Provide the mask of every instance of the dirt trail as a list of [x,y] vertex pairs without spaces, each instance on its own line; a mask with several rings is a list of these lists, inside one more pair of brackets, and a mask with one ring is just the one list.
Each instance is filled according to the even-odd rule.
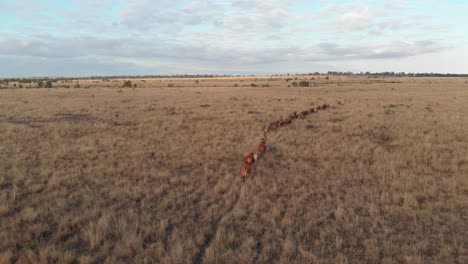
[[201,263],[203,263],[203,260],[206,253],[206,249],[208,249],[211,245],[214,239],[223,220],[226,216],[230,215],[232,211],[236,208],[239,203],[240,197],[244,187],[243,183],[238,190],[232,190],[237,193],[236,194],[236,198],[224,212],[224,213],[214,221],[213,226],[212,228],[213,232],[209,233],[205,239],[205,240],[199,251],[193,258],[193,259],[192,263],[196,264]]

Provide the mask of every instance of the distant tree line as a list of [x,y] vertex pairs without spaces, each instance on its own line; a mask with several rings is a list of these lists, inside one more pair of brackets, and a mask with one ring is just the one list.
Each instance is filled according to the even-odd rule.
[[442,73],[414,73],[408,72],[410,73],[402,72],[362,72],[358,73],[348,72],[342,72],[330,71],[326,74],[329,75],[356,75],[377,76],[385,76],[406,77],[468,77],[468,74],[462,74]]
[[[139,79],[146,78],[144,79],[159,78],[208,78],[231,77],[243,77],[248,76],[246,75],[210,75],[212,74],[194,75],[185,74],[181,75],[177,74],[178,75],[138,75],[100,76],[73,77],[41,77],[19,78],[0,78],[0,83],[14,82],[25,83],[37,83],[41,81],[44,82],[48,81],[55,82],[61,81],[65,83],[68,82],[72,83],[75,80],[100,80],[104,82],[108,82],[112,79]],[[249,76],[256,76],[254,75],[248,75]]]
[[[265,76],[263,75],[224,75],[202,74],[192,75],[194,74],[177,74],[175,75],[147,75],[125,76],[99,76],[77,77],[52,77],[30,78],[0,78],[0,84],[6,85],[10,82],[17,82],[21,84],[31,84],[36,83],[40,84],[41,82],[45,84],[43,87],[50,87],[50,84],[58,82],[65,83],[73,83],[73,81],[82,80],[99,80],[103,82],[109,82],[113,79],[139,79],[146,78],[144,79],[159,78],[208,78],[231,77],[246,77]],[[293,73],[273,74],[269,76],[282,76],[305,75],[349,75],[385,77],[385,76],[398,77],[468,77],[468,74],[438,73],[417,73],[395,72],[358,72],[360,73],[348,72],[329,71],[325,73],[316,72],[312,73]]]
[[313,73],[293,73],[275,74],[271,76],[283,76],[306,75],[345,75],[352,76],[356,75],[361,76],[378,76],[409,77],[468,77],[468,74],[464,74],[442,73],[417,73],[395,72],[362,72],[356,73],[348,71],[346,72],[333,71],[329,71],[326,73],[315,72]]

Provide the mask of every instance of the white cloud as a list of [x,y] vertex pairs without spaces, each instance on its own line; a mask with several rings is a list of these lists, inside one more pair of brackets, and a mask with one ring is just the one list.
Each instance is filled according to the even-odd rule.
[[[68,65],[85,65],[87,60],[101,66],[92,68],[108,71],[111,61],[120,69],[128,69],[134,72],[168,70],[207,69],[224,71],[246,69],[257,72],[267,69],[280,69],[285,66],[299,68],[326,66],[334,68],[342,62],[393,60],[438,53],[449,50],[457,45],[447,42],[444,34],[450,34],[451,28],[431,21],[438,14],[422,12],[406,1],[382,1],[378,3],[365,1],[331,4],[327,1],[314,1],[314,8],[299,9],[294,5],[309,6],[309,1],[297,0],[288,2],[273,0],[224,0],[178,1],[162,0],[158,1],[142,0],[123,1],[117,0],[92,1],[88,0],[75,1],[73,6],[64,9],[54,8],[50,3],[27,0],[8,2],[7,7],[17,12],[3,11],[20,18],[35,14],[34,23],[23,20],[16,27],[10,26],[10,31],[0,30],[0,59],[17,57],[24,61],[31,61],[31,68],[38,65],[36,60],[47,60],[54,63],[64,62]],[[53,67],[44,67],[53,73]],[[329,69],[313,69],[317,71]]]
[[376,13],[371,7],[366,5],[358,6],[353,8],[354,10],[347,11],[339,15],[335,21],[332,24],[335,28],[342,31],[349,30],[361,30],[366,29],[372,26]]

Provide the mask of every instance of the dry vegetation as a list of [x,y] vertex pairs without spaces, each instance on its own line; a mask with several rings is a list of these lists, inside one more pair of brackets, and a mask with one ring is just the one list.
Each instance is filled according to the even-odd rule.
[[[15,89],[0,90],[0,263],[115,263],[119,262],[172,263],[468,263],[468,86],[463,78],[375,78],[334,76],[327,80],[323,77],[299,76],[297,82],[308,79],[312,87],[287,87],[295,80],[283,78],[158,79],[132,80],[138,88],[122,88],[123,81],[80,81],[81,86],[91,88]],[[261,135],[260,126],[296,110],[305,109],[321,103],[329,103],[335,107],[316,115],[311,115],[269,136],[268,151],[255,167],[251,176],[242,185],[239,173],[243,155],[256,146]]]

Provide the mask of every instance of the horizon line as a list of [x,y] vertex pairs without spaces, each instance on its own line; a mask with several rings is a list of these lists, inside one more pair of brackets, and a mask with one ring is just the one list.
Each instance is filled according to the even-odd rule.
[[40,76],[18,77],[0,77],[0,80],[25,79],[78,79],[101,78],[172,78],[176,77],[181,78],[197,78],[203,77],[207,78],[224,77],[269,77],[290,76],[309,75],[307,76],[316,75],[335,75],[350,76],[354,75],[363,76],[376,76],[399,77],[468,77],[468,73],[451,73],[429,72],[397,72],[393,71],[377,72],[368,72],[370,71],[362,72],[355,72],[347,71],[343,72],[337,71],[329,71],[325,72],[294,73],[283,73],[261,74],[214,74],[210,73],[200,74],[155,74],[133,75],[86,75],[64,76]]

